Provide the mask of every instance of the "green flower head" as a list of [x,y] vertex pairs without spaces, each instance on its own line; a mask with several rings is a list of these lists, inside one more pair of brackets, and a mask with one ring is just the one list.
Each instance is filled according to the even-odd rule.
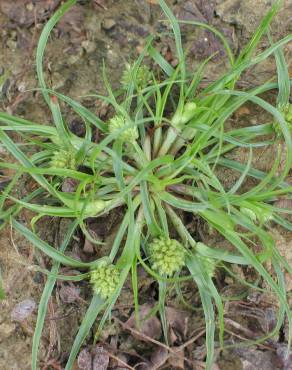
[[273,219],[273,215],[271,210],[257,204],[254,204],[250,202],[245,201],[242,207],[240,207],[240,212],[251,219],[254,222],[258,221],[262,224],[263,224]]
[[215,270],[216,266],[216,264],[214,260],[212,258],[200,256],[201,263],[203,264],[205,272],[209,275],[208,276],[212,278],[214,275]]
[[51,167],[72,169],[72,170],[76,169],[76,153],[74,150],[70,150],[60,149],[62,150],[55,151],[52,158],[50,162]]
[[[115,116],[109,120],[109,133],[113,133],[121,129],[128,124],[124,117],[120,116],[121,115],[117,115]],[[126,142],[133,143],[138,137],[138,132],[137,127],[131,127],[121,132],[118,138],[123,141]]]
[[152,76],[151,75],[150,69],[145,65],[140,65],[136,72],[136,75],[134,75],[134,65],[127,64],[125,69],[123,72],[121,80],[121,83],[126,89],[130,83],[134,82],[136,86],[143,89],[147,84],[147,83],[151,81]]
[[94,292],[99,295],[104,299],[106,299],[112,295],[117,287],[119,282],[120,273],[116,266],[112,264],[109,265],[105,263],[100,265],[95,269],[91,271],[90,276],[90,281],[93,287]]
[[[288,104],[290,103],[278,106],[279,111],[282,113],[290,131],[292,131],[292,104]],[[279,122],[275,121],[273,125],[276,133],[278,134],[276,135],[281,135],[282,132],[280,126]]]
[[177,240],[167,238],[162,236],[155,239],[150,243],[149,247],[149,251],[152,264],[152,268],[157,271],[160,275],[167,276],[172,276],[176,272],[180,270],[185,264],[185,251],[183,247]]

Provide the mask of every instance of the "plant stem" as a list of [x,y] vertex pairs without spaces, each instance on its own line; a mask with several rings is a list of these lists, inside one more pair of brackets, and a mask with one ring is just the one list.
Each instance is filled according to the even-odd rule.
[[153,153],[152,154],[154,159],[156,157],[159,150],[161,144],[162,134],[162,127],[159,127],[155,130],[154,134],[153,149]]
[[178,137],[177,141],[174,142],[172,147],[169,153],[175,156],[180,149],[184,146],[186,141],[188,141],[192,140],[195,136],[197,132],[197,129],[191,127],[187,127],[183,132],[181,136],[182,137]]
[[151,161],[151,140],[149,135],[148,134],[145,138],[143,145],[143,150],[147,159],[147,161]]
[[165,207],[166,212],[170,219],[174,227],[178,233],[182,240],[185,245],[189,244],[193,247],[197,246],[195,241],[190,235],[183,224],[181,220],[177,215],[172,208],[172,207],[167,204],[164,204],[164,209]]
[[169,127],[167,131],[165,139],[158,153],[158,156],[162,156],[166,154],[176,139],[178,135],[178,131],[174,128],[173,127]]

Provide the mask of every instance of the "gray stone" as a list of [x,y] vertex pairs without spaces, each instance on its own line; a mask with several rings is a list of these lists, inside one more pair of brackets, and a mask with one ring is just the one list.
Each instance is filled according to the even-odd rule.
[[116,25],[116,21],[114,19],[109,18],[105,19],[102,23],[102,27],[103,29],[108,31],[109,30],[113,29]]

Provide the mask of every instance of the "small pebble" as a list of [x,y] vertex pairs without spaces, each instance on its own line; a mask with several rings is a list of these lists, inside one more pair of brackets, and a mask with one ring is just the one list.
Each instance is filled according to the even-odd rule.
[[23,321],[29,317],[36,308],[37,306],[34,300],[30,299],[27,299],[23,301],[16,304],[11,313],[11,319],[14,321],[22,322]]
[[105,19],[102,24],[103,29],[108,30],[110,30],[114,28],[116,24],[115,20],[114,20],[110,18],[106,19]]
[[29,11],[33,11],[34,10],[34,6],[32,2],[31,2],[26,5],[26,9]]
[[83,54],[84,51],[82,47],[77,47],[72,54],[72,51],[67,59],[67,63],[70,65],[72,65],[76,63],[82,58]]
[[41,272],[37,271],[34,275],[33,277],[33,281],[37,284],[42,284],[44,282],[43,275]]
[[96,43],[92,41],[86,40],[82,42],[81,45],[83,48],[87,53],[91,53],[95,51],[96,49]]
[[23,92],[27,89],[26,88],[25,82],[20,82],[18,86],[18,90],[19,92]]

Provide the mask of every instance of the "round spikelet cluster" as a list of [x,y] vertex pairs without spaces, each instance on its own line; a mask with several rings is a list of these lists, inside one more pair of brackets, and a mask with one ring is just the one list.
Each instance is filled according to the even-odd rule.
[[59,168],[76,169],[76,155],[75,151],[71,150],[65,150],[61,150],[55,151],[52,158],[50,163],[51,167]]
[[99,295],[104,299],[106,299],[111,296],[117,287],[119,280],[120,275],[119,271],[115,265],[111,264],[101,264],[95,269],[91,271],[90,277],[90,281],[93,287],[94,292]]
[[281,112],[282,112],[284,116],[286,121],[290,124],[292,124],[292,104],[289,104],[289,103],[279,108]]
[[[288,104],[290,103],[283,105],[278,107],[278,108],[284,117],[290,131],[292,131],[292,104]],[[281,132],[280,125],[278,122],[274,122],[274,128],[277,134],[279,135]]]
[[[135,80],[135,82],[139,88],[144,88],[147,84],[147,83],[151,81],[152,76],[151,75],[150,69],[145,65],[140,65],[136,73]],[[126,87],[134,80],[133,76],[134,72],[134,68],[131,64],[127,64],[125,69],[123,72],[121,80],[121,84]]]
[[150,243],[149,247],[149,251],[151,259],[152,264],[152,268],[157,271],[160,275],[165,276],[172,276],[176,272],[180,270],[185,264],[185,251],[183,247],[177,240],[167,238],[162,236],[155,239]]
[[[125,118],[119,115],[116,115],[109,120],[109,133],[113,133],[121,129],[126,125],[128,124],[125,119]],[[131,127],[121,132],[118,138],[123,141],[131,143],[135,141],[138,137],[138,132],[137,127]]]
[[212,278],[214,275],[215,270],[216,266],[214,260],[208,257],[200,257],[202,262],[204,266],[204,269],[208,275],[208,276]]
[[247,207],[240,207],[240,212],[248,217],[254,222],[258,221],[262,224],[263,224],[273,219],[273,215],[271,211],[266,209],[262,207],[253,207],[252,209]]

